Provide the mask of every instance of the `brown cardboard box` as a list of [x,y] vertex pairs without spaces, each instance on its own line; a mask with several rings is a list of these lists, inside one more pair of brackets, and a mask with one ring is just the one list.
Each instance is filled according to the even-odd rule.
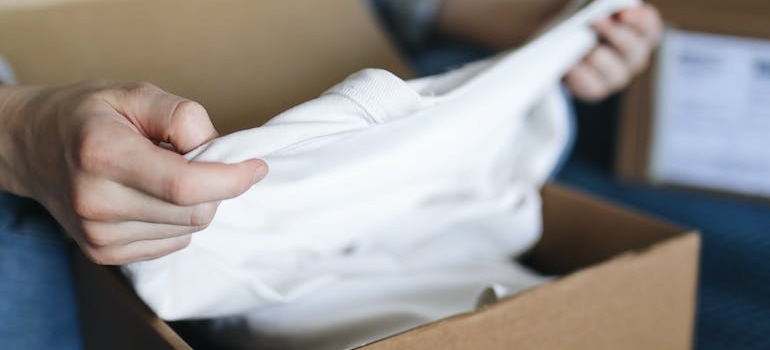
[[362,0],[220,0],[0,0],[0,52],[15,69],[19,82],[27,84],[64,84],[86,79],[107,79],[151,82],[170,92],[201,102],[208,110],[220,132],[225,133],[259,125],[283,110],[312,98],[350,74],[365,67],[383,67],[403,76],[408,75],[408,71],[390,44],[368,14]]
[[[770,3],[765,1],[743,0],[738,1],[698,0],[653,0],[649,2],[659,8],[667,25],[677,29],[703,33],[718,34],[749,38],[770,39],[770,21],[767,20],[770,15]],[[625,93],[618,132],[618,143],[616,157],[616,173],[622,178],[637,181],[648,181],[654,125],[655,95],[656,74],[659,70],[653,57],[653,66],[634,82]]]
[[[560,279],[472,313],[461,315],[426,325],[363,347],[367,350],[410,349],[592,349],[657,349],[692,349],[699,239],[696,233],[619,208],[557,185],[548,185],[544,191],[544,230],[542,240],[525,258],[526,263],[542,272],[563,275]],[[178,350],[191,348],[168,325],[156,317],[132,292],[117,271],[91,263],[77,253],[76,261],[82,323],[87,349],[117,349]]]
[[[212,2],[201,0],[35,0],[36,6],[12,6],[13,0],[2,0],[0,14],[0,51],[14,64],[23,83],[62,83],[88,78],[110,78],[151,81],[175,93],[204,102],[220,127],[227,131],[258,124],[282,109],[313,96],[351,72],[365,66],[382,66],[406,75],[404,67],[357,0],[260,0],[227,0]],[[543,191],[545,227],[542,240],[525,258],[526,263],[542,272],[563,276],[555,281],[475,312],[440,321],[370,344],[363,349],[690,349],[692,344],[699,238],[695,233],[596,200],[557,185],[550,185]],[[190,349],[186,342],[167,324],[153,315],[114,269],[95,265],[76,252],[76,276],[85,344],[88,349]]]

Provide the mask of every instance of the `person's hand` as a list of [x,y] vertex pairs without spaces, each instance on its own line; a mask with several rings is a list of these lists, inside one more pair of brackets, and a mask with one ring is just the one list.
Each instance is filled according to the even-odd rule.
[[[601,39],[600,43],[577,65],[565,76],[565,83],[577,98],[588,101],[597,101],[603,99],[628,85],[631,79],[647,67],[652,52],[660,40],[663,26],[660,14],[652,5],[645,4],[619,13],[613,17],[597,22],[594,27]],[[521,45],[568,4],[568,0],[443,0],[437,19],[437,30],[441,34],[494,49],[501,50]]]
[[601,42],[576,66],[565,76],[565,83],[576,97],[586,101],[593,102],[603,99],[627,86],[633,78],[648,66],[651,53],[658,44],[661,38],[663,25],[660,15],[652,5],[643,5],[621,12],[610,18],[595,23],[594,27],[601,38]]
[[[17,109],[5,107],[4,112],[13,116],[4,119],[4,135],[14,140],[13,153],[5,152],[4,162],[12,175],[3,179],[6,189],[20,195],[34,198],[47,208],[90,259],[101,264],[120,264],[159,257],[186,247],[193,233],[206,227],[213,217],[220,200],[238,196],[266,175],[267,165],[258,159],[230,165],[213,163],[189,162],[181,155],[214,138],[217,134],[204,108],[197,103],[169,94],[150,84],[122,84],[106,82],[89,82],[61,88],[22,89],[13,100],[24,100]],[[9,144],[2,145],[7,152]]]

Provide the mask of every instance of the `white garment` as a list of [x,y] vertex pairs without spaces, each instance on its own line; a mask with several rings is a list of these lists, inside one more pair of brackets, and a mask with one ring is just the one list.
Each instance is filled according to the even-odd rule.
[[[214,324],[225,334],[232,331],[242,337],[234,340],[243,346],[333,349],[355,345],[423,323],[472,309],[478,295],[490,284],[499,283],[517,291],[543,281],[514,264],[510,258],[526,250],[537,240],[540,230],[540,203],[538,191],[558,159],[567,138],[567,107],[558,87],[559,78],[596,43],[589,23],[637,2],[633,0],[598,0],[519,50],[439,76],[405,82],[383,70],[363,70],[316,98],[283,113],[261,127],[222,137],[186,155],[196,161],[236,162],[251,158],[263,158],[271,167],[267,178],[239,197],[222,203],[210,227],[194,236],[189,248],[159,259],[129,265],[123,268],[146,303],[164,319],[208,318],[244,314]],[[243,343],[251,335],[268,343]]]

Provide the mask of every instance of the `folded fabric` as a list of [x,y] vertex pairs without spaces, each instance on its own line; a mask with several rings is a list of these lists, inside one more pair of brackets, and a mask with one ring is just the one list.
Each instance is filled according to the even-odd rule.
[[[406,82],[385,71],[370,69],[355,74],[317,98],[284,112],[261,127],[221,137],[187,155],[192,161],[236,162],[251,158],[263,158],[271,167],[267,178],[239,197],[222,203],[210,227],[194,235],[189,248],[159,259],[127,265],[123,268],[139,295],[160,317],[172,320],[220,317],[210,325],[231,341],[245,348],[340,348],[365,342],[426,322],[472,309],[478,296],[490,285],[501,284],[514,292],[544,281],[515,264],[511,258],[529,248],[540,234],[540,202],[538,191],[557,161],[567,139],[566,103],[558,87],[559,80],[597,41],[589,24],[637,1],[633,0],[597,0],[518,50],[441,75]],[[259,344],[242,340],[259,339]]]

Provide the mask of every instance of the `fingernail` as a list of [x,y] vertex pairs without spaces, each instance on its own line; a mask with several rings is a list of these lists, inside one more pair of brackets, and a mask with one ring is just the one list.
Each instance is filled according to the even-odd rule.
[[260,181],[267,175],[268,171],[268,165],[262,160],[257,159],[258,164],[255,169],[254,172],[253,176],[252,183],[255,184]]

